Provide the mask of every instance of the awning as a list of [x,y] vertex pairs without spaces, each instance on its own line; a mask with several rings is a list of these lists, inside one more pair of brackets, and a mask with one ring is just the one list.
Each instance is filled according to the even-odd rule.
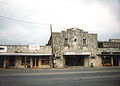
[[5,55],[10,56],[8,55],[17,56],[51,56],[53,54],[45,54],[33,53],[0,53],[0,55]]
[[91,55],[91,52],[65,52],[64,55]]

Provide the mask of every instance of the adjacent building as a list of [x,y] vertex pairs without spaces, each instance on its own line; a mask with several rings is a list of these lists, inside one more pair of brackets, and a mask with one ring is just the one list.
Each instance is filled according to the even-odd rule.
[[92,67],[113,66],[120,66],[120,39],[109,39],[109,41],[98,41],[97,36],[97,34],[95,34],[89,33],[78,28],[69,28],[71,29],[67,29],[67,31],[57,32],[52,32],[52,34],[46,46],[32,45],[0,45],[0,68],[5,68],[7,63],[9,63],[10,68],[49,68],[53,66],[53,61],[54,59],[56,63],[56,67],[60,68],[61,67],[75,66]]
[[0,68],[5,68],[7,65],[8,63],[9,68],[47,68],[45,67],[50,68],[51,66],[51,55],[52,57],[51,50],[51,46],[47,46],[31,45],[3,45],[1,46],[0,47]]

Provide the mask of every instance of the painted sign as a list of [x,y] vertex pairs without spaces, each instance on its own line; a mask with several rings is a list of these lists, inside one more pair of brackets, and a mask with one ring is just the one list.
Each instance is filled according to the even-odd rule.
[[33,45],[29,45],[29,50],[39,50],[40,48],[41,47],[37,44],[38,45],[34,44]]
[[0,52],[7,52],[7,46],[0,46]]
[[66,52],[65,55],[90,55],[92,53],[90,52]]

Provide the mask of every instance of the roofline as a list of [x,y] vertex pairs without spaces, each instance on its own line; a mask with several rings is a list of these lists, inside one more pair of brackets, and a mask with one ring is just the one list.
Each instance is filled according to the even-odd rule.
[[44,54],[32,53],[0,53],[0,56],[51,56],[53,54]]

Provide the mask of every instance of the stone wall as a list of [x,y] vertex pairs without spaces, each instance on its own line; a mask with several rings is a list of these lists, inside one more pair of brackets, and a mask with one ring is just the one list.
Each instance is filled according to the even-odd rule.
[[[58,67],[62,67],[63,66],[63,62],[64,62],[63,56],[65,52],[76,52],[80,53],[85,52],[91,52],[91,56],[95,56],[97,58],[93,59],[90,58],[89,63],[94,63],[99,61],[99,57],[98,59],[96,54],[97,54],[98,47],[97,46],[98,43],[97,38],[97,34],[91,34],[82,30],[78,28],[71,28],[69,29],[66,30],[68,31],[64,31],[57,33],[54,32],[53,34],[53,38],[54,52],[55,56],[59,56],[60,58],[58,59],[56,58],[57,61],[56,62]],[[86,67],[88,63],[86,59],[86,61],[85,65]],[[62,61],[62,65],[60,64]],[[85,40],[85,45],[84,43]]]

